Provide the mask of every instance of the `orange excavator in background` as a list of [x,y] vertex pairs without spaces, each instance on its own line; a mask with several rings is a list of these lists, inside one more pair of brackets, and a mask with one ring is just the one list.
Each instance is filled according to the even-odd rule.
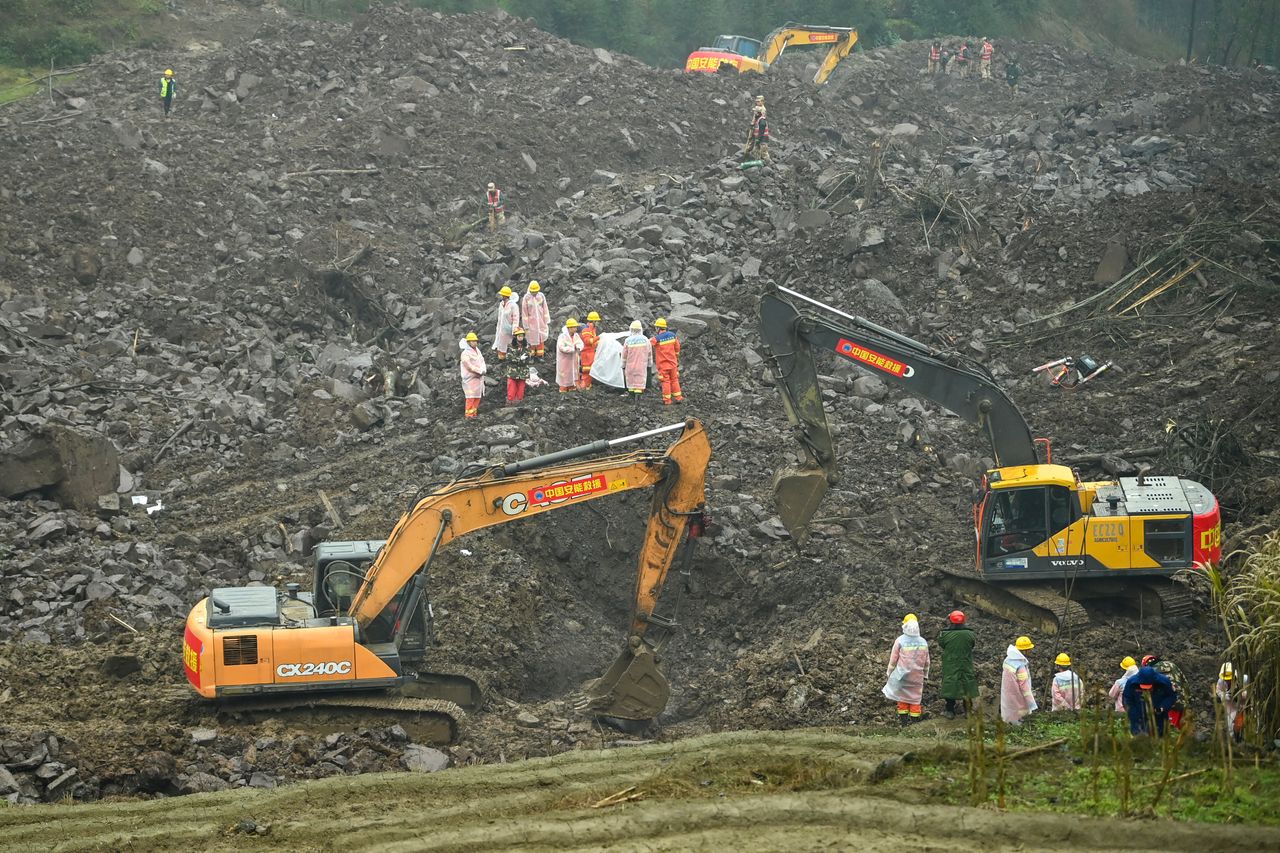
[[814,26],[789,22],[770,33],[763,41],[737,35],[719,35],[711,47],[701,47],[690,54],[686,61],[684,71],[714,73],[731,67],[740,72],[750,71],[762,73],[779,58],[788,46],[828,46],[829,49],[812,81],[818,85],[824,84],[837,66],[850,52],[858,40],[858,30],[849,28]]
[[786,410],[806,457],[799,468],[783,468],[774,478],[775,497],[782,522],[796,539],[801,541],[829,483],[836,482],[837,462],[814,358],[826,351],[917,397],[929,400],[978,425],[990,442],[996,467],[986,472],[975,496],[974,520],[977,549],[974,571],[942,564],[945,584],[980,607],[1051,634],[1087,621],[1087,613],[1077,600],[1125,601],[1146,615],[1168,620],[1191,615],[1191,594],[1167,580],[1179,572],[1221,560],[1220,510],[1215,496],[1200,483],[1177,477],[1143,475],[1089,483],[1070,467],[1053,463],[1047,439],[1034,439],[1025,419],[985,367],[955,353],[938,350],[782,286],[763,295],[760,305],[761,332]]
[[[645,635],[652,625],[671,631],[676,624],[655,611],[669,570],[681,546],[688,561],[705,524],[705,476],[711,445],[700,422],[691,421],[611,440],[603,440],[510,464],[493,466],[460,478],[421,499],[401,517],[385,541],[322,543],[317,549],[313,591],[301,591],[299,585],[216,588],[192,608],[187,618],[183,654],[186,676],[199,695],[253,710],[323,705],[389,709],[414,715],[439,743],[453,740],[464,705],[479,702],[479,688],[464,677],[418,671],[432,639],[432,613],[428,593],[428,571],[440,547],[467,533],[632,490],[654,487],[647,529],[638,562],[631,619],[623,651],[604,675],[585,689],[586,707],[602,718],[631,729],[651,720],[666,707],[671,688],[657,665],[656,647]],[[601,457],[602,453],[620,445],[679,431],[670,448]]]

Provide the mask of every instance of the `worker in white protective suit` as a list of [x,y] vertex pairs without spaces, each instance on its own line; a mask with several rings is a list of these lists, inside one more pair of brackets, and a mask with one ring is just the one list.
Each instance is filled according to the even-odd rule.
[[929,675],[930,659],[927,641],[921,636],[917,617],[913,614],[906,614],[901,625],[901,633],[892,646],[886,675],[887,679],[881,693],[897,703],[897,712],[900,726],[921,720],[924,683]]
[[1139,669],[1136,659],[1131,656],[1126,656],[1119,664],[1124,673],[1121,677],[1117,678],[1108,692],[1109,697],[1114,701],[1114,709],[1118,712],[1124,712],[1123,692],[1128,681]]
[[1071,658],[1066,652],[1058,653],[1055,663],[1058,669],[1051,682],[1051,711],[1069,710],[1074,711],[1080,710],[1084,697],[1084,689],[1082,680],[1071,669],[1072,663]]
[[1038,709],[1033,691],[1028,660],[1023,652],[1033,649],[1034,645],[1028,636],[1019,636],[1014,644],[1007,647],[1006,657],[1002,665],[1001,695],[1000,700],[1002,719],[1007,723],[1017,725],[1024,718]]

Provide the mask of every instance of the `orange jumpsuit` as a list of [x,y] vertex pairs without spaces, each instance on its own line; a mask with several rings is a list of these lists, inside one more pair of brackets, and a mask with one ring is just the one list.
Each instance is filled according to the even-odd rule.
[[673,402],[684,402],[679,379],[679,361],[680,343],[675,334],[668,330],[663,330],[649,340],[654,352],[655,368],[662,385],[664,405],[669,405]]
[[579,355],[581,376],[580,375],[579,387],[583,389],[590,388],[592,384],[590,373],[591,367],[594,361],[596,347],[599,340],[599,334],[594,324],[589,322],[580,330],[579,335],[583,343],[583,348]]

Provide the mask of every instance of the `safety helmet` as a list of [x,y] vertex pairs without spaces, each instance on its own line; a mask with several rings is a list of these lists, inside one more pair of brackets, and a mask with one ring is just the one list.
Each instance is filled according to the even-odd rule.
[[1148,666],[1154,664],[1159,658],[1155,655],[1150,654],[1144,655],[1141,659],[1141,666]]
[[601,320],[600,315],[595,311],[590,311],[586,318],[588,322],[597,322]]
[[488,182],[487,187],[488,190],[493,190],[497,188],[493,182]]
[[663,329],[667,328],[667,322],[665,318],[660,317],[655,320],[654,324],[656,328]]
[[499,295],[503,297],[511,297],[513,294],[513,292],[509,286],[504,286],[499,290]]
[[513,330],[513,335],[517,335],[521,336],[525,334],[525,330],[521,327],[516,326]]
[[918,622],[918,618],[914,613],[909,613],[902,619],[902,624],[905,625],[910,622]]
[[1127,670],[1138,665],[1136,660],[1131,656],[1127,656],[1119,663],[1122,670]]
[[764,96],[762,95],[756,95],[755,98],[756,103],[763,103],[764,101]]
[[949,614],[948,618],[951,623],[959,625],[965,623],[966,618],[964,613],[959,610],[954,610]]
[[1234,678],[1233,663],[1227,662],[1220,667],[1219,678],[1225,681],[1230,681]]
[[638,333],[642,331],[642,325],[639,320],[635,320],[630,323],[629,330],[633,333]]
[[474,332],[468,332],[465,337],[466,342],[476,342],[479,340],[477,334]]
[[1055,664],[1059,666],[1070,666],[1072,662],[1070,657],[1067,653],[1063,652],[1057,655],[1055,659]]
[[170,77],[174,76],[174,71],[171,69],[166,69],[163,76]]
[[1033,649],[1034,645],[1030,638],[1024,635],[1017,638],[1014,645],[1019,650],[1023,651]]
[[566,320],[565,326],[570,329],[578,327],[578,322],[575,318],[571,317]]
[[540,285],[538,281],[534,280],[535,281],[531,281],[528,287],[528,292],[532,293],[536,293],[540,292]]

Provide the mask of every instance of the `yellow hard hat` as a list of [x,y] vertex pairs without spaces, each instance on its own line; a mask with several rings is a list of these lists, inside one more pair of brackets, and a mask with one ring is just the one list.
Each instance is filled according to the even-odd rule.
[[1019,650],[1023,651],[1033,649],[1034,645],[1030,638],[1024,635],[1017,638],[1015,642],[1015,647]]
[[540,292],[540,286],[539,282],[535,280],[536,281],[531,281],[528,287],[528,292],[533,293]]
[[1127,670],[1137,666],[1137,661],[1131,656],[1125,656],[1120,663],[1121,670]]
[[1070,656],[1064,652],[1058,654],[1055,659],[1055,664],[1059,666],[1070,666],[1072,663]]
[[565,326],[568,328],[575,328],[579,325],[576,318],[571,317],[566,320]]
[[164,73],[165,77],[171,77],[174,75],[174,71],[171,69],[166,69]]
[[1219,674],[1219,678],[1225,681],[1231,681],[1234,675],[1232,663],[1228,662],[1222,665]]
[[515,327],[513,330],[513,335],[525,335],[525,330],[521,327]]
[[600,315],[596,311],[592,311],[588,313],[587,318],[586,318],[588,322],[597,322],[601,320]]
[[466,342],[478,342],[478,335],[474,332],[468,332],[465,337]]
[[909,622],[918,622],[918,617],[912,613],[908,613],[903,619],[902,621],[904,625]]
[[654,324],[656,328],[664,329],[667,328],[667,322],[665,318],[660,317],[655,320]]
[[504,286],[499,290],[499,295],[503,297],[511,297],[513,294],[513,292],[509,286]]

